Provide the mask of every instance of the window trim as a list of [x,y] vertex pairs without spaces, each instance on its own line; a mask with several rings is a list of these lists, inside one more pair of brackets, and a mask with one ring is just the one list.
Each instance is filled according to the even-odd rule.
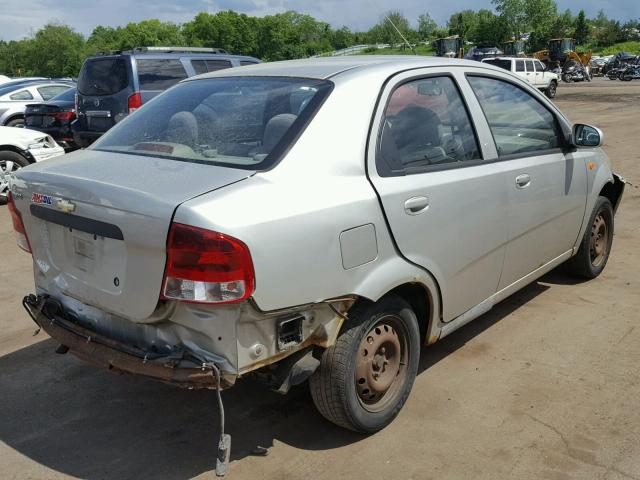
[[[566,154],[571,148],[567,140],[566,133],[563,120],[559,116],[550,106],[541,101],[533,95],[527,89],[508,78],[503,77],[487,73],[465,72],[465,77],[481,109],[487,123],[498,156],[494,161],[498,162],[512,160],[529,157],[534,157],[547,155],[555,153],[561,153]],[[504,155],[500,155],[498,147],[493,131],[490,126],[485,109],[468,79],[470,77],[490,78],[494,80],[506,82],[530,95],[535,100],[552,115],[561,133],[561,146],[551,148]]]
[[[413,172],[408,173],[404,170],[401,172],[392,172],[390,175],[380,171],[378,167],[378,160],[380,153],[380,146],[384,122],[381,121],[376,134],[376,140],[374,154],[374,163],[376,174],[381,178],[390,178],[414,175],[438,171],[450,170],[475,166],[492,163],[486,160],[481,145],[477,129],[466,99],[455,76],[450,72],[435,72],[431,73],[421,74],[411,77],[406,78],[395,84],[387,96],[383,107],[380,113],[380,119],[383,119],[391,99],[396,90],[404,85],[418,80],[437,77],[447,77],[451,79],[455,89],[458,93],[470,123],[476,143],[476,148],[481,158],[466,161],[445,163],[434,165],[430,165],[422,167]],[[379,108],[380,98],[377,103],[372,122],[374,121]],[[388,82],[386,82],[382,85],[380,95],[383,95]],[[397,72],[396,75],[400,74],[405,72]]]

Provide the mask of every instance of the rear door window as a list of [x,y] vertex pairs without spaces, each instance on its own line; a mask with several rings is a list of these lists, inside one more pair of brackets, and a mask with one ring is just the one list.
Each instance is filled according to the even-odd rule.
[[378,172],[381,176],[391,176],[421,173],[434,167],[481,159],[478,145],[470,119],[455,83],[449,76],[418,79],[401,85],[391,95],[385,111],[376,160]]
[[187,78],[187,74],[182,64],[179,59],[137,59],[137,71],[141,90],[165,90],[177,83],[181,80]]
[[78,91],[80,94],[93,96],[110,95],[120,92],[128,86],[129,80],[126,61],[121,58],[98,58],[87,60],[84,64],[81,70],[78,82]]
[[529,60],[527,60],[526,63],[526,71],[529,72],[534,72],[534,70],[533,61]]
[[258,62],[251,61],[241,60],[240,63],[241,66],[249,65],[253,65],[257,63]]
[[522,60],[516,60],[516,72],[524,72],[525,70],[524,61]]

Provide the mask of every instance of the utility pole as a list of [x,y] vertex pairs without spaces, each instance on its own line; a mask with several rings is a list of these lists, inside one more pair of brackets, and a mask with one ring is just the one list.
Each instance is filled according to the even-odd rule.
[[415,48],[410,45],[410,44],[401,32],[389,17],[390,16],[385,16],[385,18],[393,27],[403,40],[406,45],[411,49],[414,54],[416,54]]

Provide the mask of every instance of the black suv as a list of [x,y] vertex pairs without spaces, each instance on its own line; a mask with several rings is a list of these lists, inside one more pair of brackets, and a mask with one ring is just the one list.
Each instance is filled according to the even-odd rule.
[[82,147],[88,146],[110,128],[144,103],[183,79],[200,74],[228,68],[259,63],[258,59],[246,56],[232,55],[221,49],[172,47],[139,47],[132,50],[96,56],[86,59],[79,74],[76,101],[76,111],[77,119],[73,122],[72,127],[75,143]]

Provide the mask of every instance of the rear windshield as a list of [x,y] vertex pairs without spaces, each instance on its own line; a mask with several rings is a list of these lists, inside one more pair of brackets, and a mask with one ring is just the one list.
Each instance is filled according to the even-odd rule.
[[180,60],[178,59],[137,59],[137,71],[141,90],[165,90],[176,84],[181,80],[187,78],[186,72]]
[[126,153],[251,170],[265,170],[274,165],[297,137],[330,92],[333,85],[330,81],[284,77],[222,77],[190,81],[180,84],[155,98],[113,128],[91,147],[96,150]]
[[74,101],[76,92],[76,88],[71,88],[67,90],[52,98],[51,101]]
[[78,81],[78,92],[84,95],[90,95],[95,96],[116,94],[128,86],[129,80],[126,61],[121,58],[105,58],[101,59],[91,59],[86,61],[81,70]]
[[511,60],[497,59],[492,59],[488,60],[485,60],[484,63],[487,63],[510,71],[511,69]]

